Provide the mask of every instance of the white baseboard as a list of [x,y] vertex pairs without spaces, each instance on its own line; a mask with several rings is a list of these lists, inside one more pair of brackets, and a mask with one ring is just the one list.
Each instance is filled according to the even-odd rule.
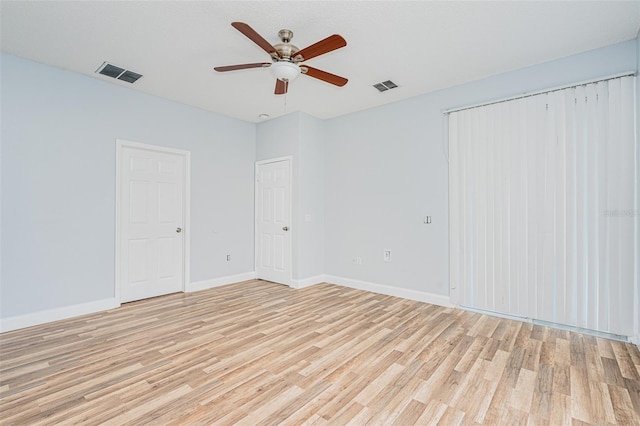
[[229,276],[222,277],[206,280],[198,281],[189,283],[185,288],[185,292],[192,292],[199,291],[221,286],[254,279],[256,278],[256,274],[253,270],[252,272],[248,272]]
[[326,282],[326,275],[318,275],[311,277],[297,280],[292,278],[290,288],[301,289],[307,287],[324,282]]
[[109,298],[96,301],[42,311],[6,318],[0,320],[0,332],[5,332],[56,321],[116,308],[121,304],[114,298]]
[[428,303],[446,307],[454,307],[450,300],[449,296],[442,295],[414,290],[396,287],[375,283],[357,280],[341,277],[326,275],[328,276],[324,276],[326,282],[344,286],[373,292]]
[[[70,318],[82,315],[94,313],[119,307],[120,303],[114,298],[105,299],[81,304],[58,308],[22,315],[0,319],[0,332],[5,332],[33,326]],[[186,292],[192,292],[243,281],[254,279],[256,276],[255,272],[248,272],[246,273],[190,283],[185,289]]]

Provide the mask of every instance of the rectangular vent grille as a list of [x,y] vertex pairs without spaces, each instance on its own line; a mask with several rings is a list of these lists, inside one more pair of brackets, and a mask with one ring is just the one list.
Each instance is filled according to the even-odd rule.
[[376,84],[372,85],[380,92],[383,92],[398,87],[395,83],[390,80],[389,80]]
[[95,72],[112,78],[113,78],[130,83],[134,83],[143,76],[138,73],[122,68],[106,62],[104,62]]

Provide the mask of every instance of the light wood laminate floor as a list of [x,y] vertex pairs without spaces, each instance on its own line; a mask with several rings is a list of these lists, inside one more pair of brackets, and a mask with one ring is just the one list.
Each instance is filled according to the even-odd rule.
[[640,354],[636,346],[600,338],[327,284],[296,290],[277,284],[255,280],[190,294],[175,294],[124,305],[118,309],[1,334],[0,423],[5,424],[107,424],[111,425],[168,424],[318,425],[373,424],[423,425],[432,424],[640,424]]

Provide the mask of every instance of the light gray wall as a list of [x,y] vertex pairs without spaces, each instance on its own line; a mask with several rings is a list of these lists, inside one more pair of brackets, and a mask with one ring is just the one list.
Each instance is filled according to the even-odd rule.
[[[295,280],[309,278],[324,273],[324,137],[323,122],[304,113],[296,112],[257,125],[256,156],[257,161],[287,156],[292,156],[292,192],[292,275]],[[310,215],[311,221],[305,221],[305,215]]]
[[[2,183],[0,316],[4,318],[114,297],[115,140],[119,138],[132,141],[188,150],[192,153],[191,197],[191,282],[253,271],[253,164],[255,157],[255,125],[140,93],[117,85],[3,54],[1,58]],[[226,253],[232,254],[232,262],[226,262]]]
[[[255,160],[293,155],[294,193],[294,279],[308,278],[321,273],[443,295],[448,294],[448,166],[446,158],[446,120],[442,110],[589,79],[638,68],[640,43],[637,39],[323,122],[299,112],[254,125],[139,93],[118,86],[3,54],[1,58],[1,207],[0,314],[1,318],[113,297],[114,276],[115,138],[190,150],[192,154],[192,223],[191,264],[192,282],[253,271],[253,184]],[[382,249],[392,249],[392,263],[382,263]],[[421,222],[426,214],[434,218],[429,226]],[[362,257],[363,265],[353,265],[352,258]],[[304,215],[311,214],[312,222],[304,222]],[[226,253],[232,254],[232,262],[225,262]]]
[[[636,40],[623,43],[492,77],[327,121],[325,125],[326,257],[325,273],[332,275],[447,296],[449,291],[448,190],[448,174],[445,109],[488,101],[636,69]],[[392,250],[392,263],[383,262],[383,249]],[[422,224],[425,215],[432,215],[432,225]],[[354,265],[352,259],[357,256],[362,257],[363,265]]]
[[[300,235],[299,242],[299,273],[298,278],[308,278],[323,274],[325,270],[324,260],[325,250],[324,242],[325,228],[325,196],[324,187],[325,183],[324,146],[324,122],[306,114],[300,114],[299,118],[300,128],[300,155],[299,160],[301,172],[299,176],[300,182],[298,227]],[[307,215],[311,220],[307,222]]]

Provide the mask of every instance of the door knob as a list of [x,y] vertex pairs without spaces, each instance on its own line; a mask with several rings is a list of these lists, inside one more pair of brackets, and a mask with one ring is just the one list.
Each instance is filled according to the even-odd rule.
[[290,229],[286,226],[285,225],[282,229],[284,230],[282,231],[287,231]]
[[177,227],[176,230],[177,233],[181,233],[182,232],[182,228],[181,227]]

